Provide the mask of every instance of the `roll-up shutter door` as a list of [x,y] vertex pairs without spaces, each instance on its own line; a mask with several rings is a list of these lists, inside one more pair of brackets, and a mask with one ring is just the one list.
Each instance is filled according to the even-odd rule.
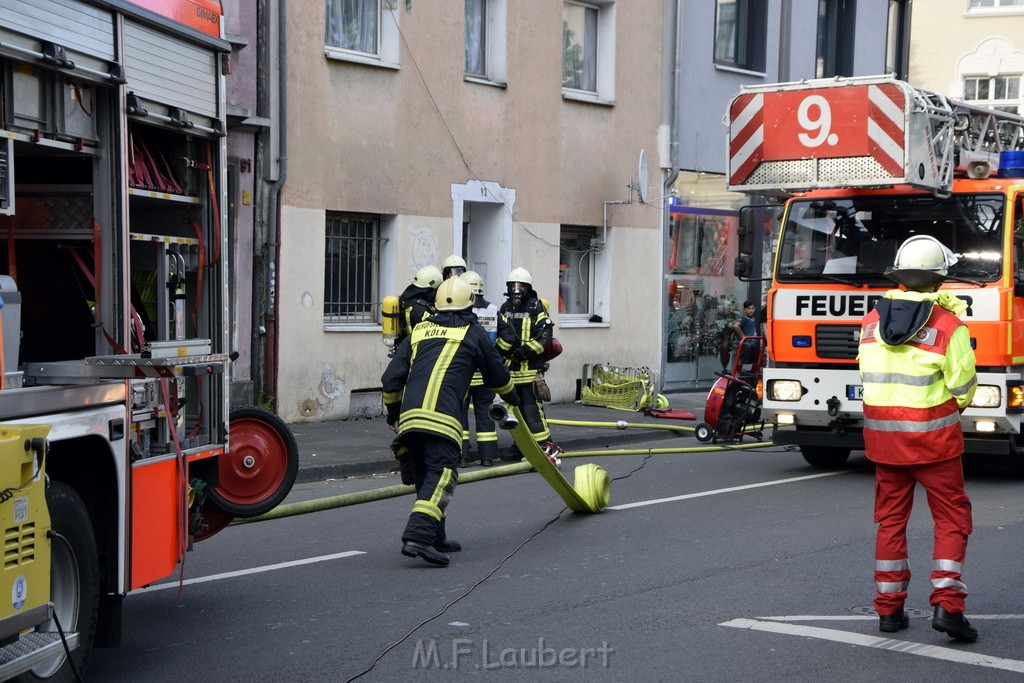
[[197,125],[208,126],[218,117],[217,69],[216,54],[211,50],[156,31],[136,22],[124,20],[124,63],[127,82],[126,89],[142,100],[147,110],[166,115],[170,108],[179,108],[191,117],[203,117],[194,121]]
[[76,77],[92,80],[102,79],[110,71],[110,67],[115,58],[115,46],[113,16],[111,12],[74,0],[0,0],[0,51],[16,58],[33,61],[31,53],[43,53],[43,43],[50,43],[64,49],[68,60],[77,67],[74,71]]

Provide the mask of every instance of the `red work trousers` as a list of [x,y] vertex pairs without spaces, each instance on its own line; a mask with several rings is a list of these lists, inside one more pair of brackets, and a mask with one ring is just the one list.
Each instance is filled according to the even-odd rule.
[[934,524],[934,540],[933,563],[930,578],[932,589],[929,603],[953,612],[964,612],[967,590],[961,579],[968,538],[972,530],[971,502],[965,492],[961,458],[957,457],[937,463],[905,466],[876,463],[876,476],[874,521],[879,524],[876,539],[876,563],[874,576],[876,585],[875,610],[880,615],[897,613],[903,608],[911,575],[908,554],[906,532],[914,497],[915,486],[918,482],[924,487]]

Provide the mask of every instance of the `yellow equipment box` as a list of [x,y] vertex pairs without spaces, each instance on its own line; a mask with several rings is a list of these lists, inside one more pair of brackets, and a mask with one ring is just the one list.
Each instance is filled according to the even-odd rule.
[[3,562],[0,574],[0,640],[5,640],[25,629],[34,627],[49,618],[50,582],[50,541],[48,537],[51,524],[45,497],[45,456],[50,425],[0,425],[0,527],[3,533]]

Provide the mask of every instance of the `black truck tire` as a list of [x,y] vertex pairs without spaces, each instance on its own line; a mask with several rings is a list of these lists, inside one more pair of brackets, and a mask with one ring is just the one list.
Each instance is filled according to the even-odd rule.
[[[71,651],[70,662],[67,655],[50,660],[18,677],[18,681],[74,681],[83,675],[90,656],[98,622],[99,600],[99,570],[97,549],[94,532],[86,507],[74,489],[63,481],[51,480],[46,486],[46,499],[51,521],[51,598],[56,616],[64,633],[79,632],[78,647]],[[37,631],[57,632],[57,626],[53,619],[37,627]]]
[[843,466],[848,459],[852,449],[841,447],[829,447],[805,444],[800,446],[801,453],[806,462],[814,467],[824,469],[837,469]]

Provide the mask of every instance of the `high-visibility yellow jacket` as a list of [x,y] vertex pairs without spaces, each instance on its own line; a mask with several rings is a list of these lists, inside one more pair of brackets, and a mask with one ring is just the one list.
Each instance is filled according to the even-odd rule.
[[858,357],[863,388],[865,452],[868,458],[879,463],[902,465],[933,463],[960,456],[964,447],[960,413],[972,400],[977,385],[975,358],[967,328],[958,317],[967,307],[963,301],[948,292],[925,293],[912,291],[891,290],[863,320]]

